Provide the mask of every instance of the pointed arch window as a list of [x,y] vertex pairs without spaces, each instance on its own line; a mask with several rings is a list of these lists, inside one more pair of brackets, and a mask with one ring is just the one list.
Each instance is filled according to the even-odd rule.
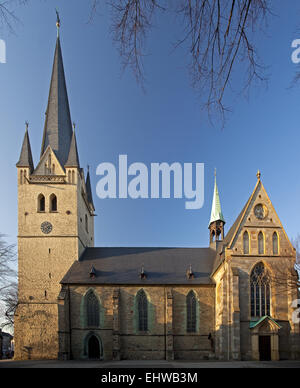
[[191,333],[196,332],[196,310],[197,306],[196,297],[194,291],[190,291],[187,296],[186,298],[186,302],[187,324],[187,332]]
[[273,253],[274,255],[278,255],[279,251],[279,245],[278,236],[277,232],[274,232],[273,235],[272,239],[273,249]]
[[249,249],[250,243],[249,245],[250,240],[249,238],[249,234],[246,230],[243,235],[243,253],[245,254],[249,254]]
[[87,323],[88,327],[99,327],[99,317],[100,313],[99,302],[96,296],[93,291],[90,291],[86,296],[86,305]]
[[38,197],[38,211],[41,212],[45,212],[45,198],[43,194],[40,194]]
[[264,254],[265,252],[264,240],[264,236],[262,232],[259,232],[258,237],[258,254]]
[[148,331],[148,302],[147,297],[143,289],[142,289],[138,292],[137,297],[138,319],[138,327],[139,331]]
[[250,277],[251,299],[251,317],[261,317],[266,315],[270,315],[270,276],[263,263],[258,263],[254,268],[251,273]]
[[57,210],[57,198],[55,194],[51,194],[50,199],[50,212],[56,212]]

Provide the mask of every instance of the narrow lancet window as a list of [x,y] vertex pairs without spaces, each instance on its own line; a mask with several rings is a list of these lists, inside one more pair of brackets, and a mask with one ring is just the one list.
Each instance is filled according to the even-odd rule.
[[279,235],[275,232],[274,231],[272,239],[273,245],[273,253],[274,255],[278,255],[279,251],[278,236]]
[[144,291],[145,290],[140,290],[137,295],[138,318],[138,325],[139,331],[148,331],[148,302],[147,297]]
[[243,235],[243,253],[245,254],[249,254],[249,235],[247,231],[245,231]]
[[86,296],[86,305],[87,319],[87,323],[88,327],[99,327],[99,311],[100,311],[99,307],[99,303],[97,298],[94,292],[90,291]]
[[186,298],[186,302],[187,322],[187,332],[191,333],[196,332],[196,309],[197,307],[196,296],[194,292],[195,291],[190,291],[187,296]]
[[264,240],[264,236],[262,232],[259,232],[258,237],[258,254],[263,254],[265,253]]

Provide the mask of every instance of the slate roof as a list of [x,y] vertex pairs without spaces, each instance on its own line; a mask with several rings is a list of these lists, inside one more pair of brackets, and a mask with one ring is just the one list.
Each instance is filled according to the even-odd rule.
[[65,167],[75,167],[79,168],[80,166],[78,152],[76,138],[75,131],[73,131],[71,143],[67,161],[65,164]]
[[[122,284],[126,285],[131,284],[157,285],[176,284],[184,285],[201,284],[213,284],[210,275],[212,271],[216,253],[212,248],[131,248],[127,247],[115,248],[105,248],[86,248],[79,260],[75,261],[62,280],[61,284]],[[194,274],[194,278],[188,279],[186,274],[191,265]],[[146,278],[142,280],[140,275],[143,266]],[[91,269],[93,266],[96,276],[90,276]]]
[[94,210],[95,208],[93,201],[92,192],[91,186],[90,177],[89,171],[87,172],[86,185],[87,199],[89,204],[93,207]]
[[41,158],[49,144],[55,153],[62,166],[64,166],[68,158],[73,131],[72,128],[69,105],[65,78],[63,62],[61,50],[60,39],[58,36],[57,38],[52,73],[47,108],[44,129],[41,151]]
[[29,137],[28,130],[26,129],[22,146],[19,160],[16,165],[18,167],[29,167],[31,172],[33,171],[34,167],[33,161],[32,154]]

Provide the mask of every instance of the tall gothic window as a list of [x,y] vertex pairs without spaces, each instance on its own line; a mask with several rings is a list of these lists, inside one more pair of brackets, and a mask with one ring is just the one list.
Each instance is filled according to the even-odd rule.
[[276,255],[277,255],[279,251],[278,242],[278,235],[275,231],[273,234],[272,240],[273,246],[273,254]]
[[137,297],[138,317],[138,325],[139,331],[147,331],[148,329],[148,302],[147,297],[143,289],[142,289],[138,292]]
[[187,296],[186,299],[187,320],[187,332],[193,333],[191,332],[196,332],[196,305],[197,305],[196,301],[196,297],[194,291],[190,291]]
[[40,194],[38,197],[38,211],[40,212],[44,212],[45,210],[45,198],[43,194]]
[[259,232],[258,237],[258,254],[264,254],[265,247],[264,246],[264,236],[262,232]]
[[94,292],[90,291],[86,296],[86,305],[87,321],[87,325],[90,327],[99,327],[99,303],[97,298]]
[[245,254],[249,254],[249,235],[247,231],[245,231],[243,235],[243,253]]
[[56,212],[57,210],[57,198],[55,194],[51,194],[50,199],[50,211],[52,212]]
[[258,263],[254,268],[251,273],[250,279],[251,295],[251,317],[261,317],[266,315],[270,315],[270,276],[263,263]]

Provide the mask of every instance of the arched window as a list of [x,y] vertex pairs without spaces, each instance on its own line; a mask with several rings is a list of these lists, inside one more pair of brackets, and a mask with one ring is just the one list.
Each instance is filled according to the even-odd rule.
[[71,172],[69,169],[68,174],[68,182],[71,183],[72,183],[71,178]]
[[192,291],[190,291],[187,296],[186,299],[187,319],[187,332],[193,333],[191,332],[196,332],[196,307],[197,305],[195,293]]
[[137,297],[138,317],[138,327],[139,331],[148,331],[148,302],[147,297],[143,289],[142,289],[138,292]]
[[55,194],[51,194],[50,199],[50,212],[56,212],[57,210],[57,198]]
[[259,232],[258,237],[258,254],[264,254],[265,249],[264,244],[264,236],[262,232]]
[[23,170],[20,170],[20,185],[24,184],[23,183]]
[[272,239],[273,247],[273,253],[274,255],[278,255],[279,251],[278,236],[279,235],[275,232],[274,231]]
[[90,291],[86,296],[86,305],[87,323],[88,327],[99,327],[99,318],[100,312],[98,299],[97,298],[93,291]]
[[249,235],[247,231],[245,231],[243,235],[243,253],[245,254],[249,254]]
[[254,268],[251,273],[250,279],[251,297],[251,317],[261,317],[266,315],[270,315],[270,276],[263,263],[258,263]]
[[73,169],[72,171],[72,184],[76,183],[75,182],[75,173]]
[[44,212],[45,210],[45,198],[43,194],[40,194],[38,197],[38,211],[40,212]]

